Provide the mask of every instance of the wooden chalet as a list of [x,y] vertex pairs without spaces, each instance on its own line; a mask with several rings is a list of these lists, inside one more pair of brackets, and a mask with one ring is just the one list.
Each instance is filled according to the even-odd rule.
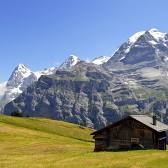
[[157,121],[155,116],[151,117],[144,115],[131,115],[127,117],[102,129],[99,130],[92,133],[91,134],[95,140],[95,147],[94,151],[116,150],[123,149],[155,149],[166,150],[166,130],[168,130],[168,125],[164,124],[159,121]]

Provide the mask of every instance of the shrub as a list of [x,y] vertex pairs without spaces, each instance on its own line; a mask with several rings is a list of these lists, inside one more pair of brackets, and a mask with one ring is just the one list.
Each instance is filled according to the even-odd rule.
[[11,116],[20,117],[24,116],[23,115],[22,112],[17,111],[13,111],[11,114]]

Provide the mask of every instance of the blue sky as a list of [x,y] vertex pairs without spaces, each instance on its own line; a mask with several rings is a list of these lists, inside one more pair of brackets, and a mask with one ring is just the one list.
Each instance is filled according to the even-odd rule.
[[8,79],[15,66],[20,63],[27,65],[31,70],[39,70],[48,67],[58,65],[67,57],[71,54],[76,54],[82,59],[92,59],[95,57],[102,55],[110,55],[119,47],[121,43],[125,41],[129,36],[138,31],[145,30],[152,28],[156,28],[164,32],[168,32],[168,25],[167,20],[168,16],[168,12],[167,8],[168,4],[168,0],[0,0],[0,82]]

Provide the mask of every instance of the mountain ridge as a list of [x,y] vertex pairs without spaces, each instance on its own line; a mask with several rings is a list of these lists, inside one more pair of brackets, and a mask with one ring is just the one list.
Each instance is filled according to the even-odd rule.
[[[121,118],[130,114],[146,114],[150,115],[154,113],[162,120],[168,124],[168,72],[166,57],[168,56],[167,35],[164,34],[165,41],[163,38],[162,33],[159,34],[156,30],[152,29],[157,35],[157,44],[150,41],[154,39],[148,30],[132,39],[131,47],[129,39],[119,47],[119,48],[109,60],[101,65],[96,65],[91,62],[79,61],[76,65],[66,69],[58,69],[54,74],[46,76],[42,76],[38,81],[29,87],[19,96],[14,100],[6,105],[4,109],[4,114],[11,115],[12,111],[17,111],[21,112],[23,116],[31,116],[35,117],[39,116],[44,117],[71,122],[97,129],[101,128]],[[161,40],[159,40],[159,36],[161,36]]]
[[[4,82],[0,84],[0,101],[3,102],[0,106],[11,101],[21,94],[25,89],[33,83],[37,81],[43,75],[51,75],[55,73],[57,69],[68,69],[74,66],[81,61],[77,56],[71,54],[70,56],[66,58],[64,62],[57,68],[58,67],[53,67],[47,68],[43,70],[39,71],[32,71],[23,64],[19,64],[16,66],[8,80],[9,81]],[[110,57],[106,56],[102,56],[96,58],[92,61],[89,62],[94,63],[100,65],[107,61]]]

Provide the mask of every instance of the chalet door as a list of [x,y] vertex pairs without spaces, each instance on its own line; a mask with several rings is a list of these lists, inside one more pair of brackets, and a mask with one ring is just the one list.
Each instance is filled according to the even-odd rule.
[[158,143],[158,149],[162,150],[166,150],[166,143],[165,139],[161,139],[163,140],[159,140]]

